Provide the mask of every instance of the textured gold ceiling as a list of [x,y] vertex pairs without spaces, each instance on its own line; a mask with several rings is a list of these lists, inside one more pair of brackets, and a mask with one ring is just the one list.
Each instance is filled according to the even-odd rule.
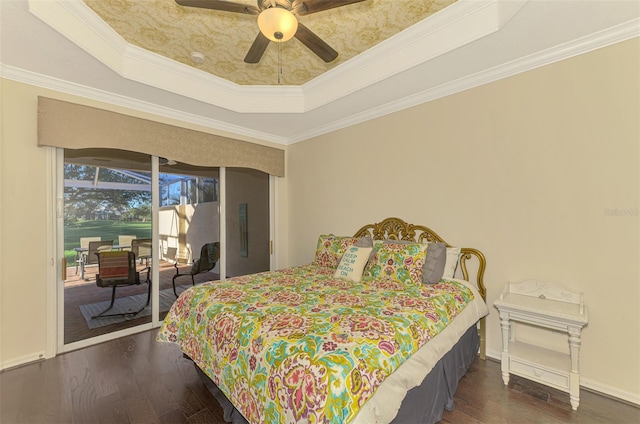
[[[259,64],[246,64],[243,60],[258,32],[256,16],[229,12],[181,7],[172,0],[84,0],[86,4],[129,43],[134,45],[241,85],[278,85],[278,45],[271,42]],[[383,41],[455,2],[457,0],[367,0],[362,2],[300,17],[300,21],[340,53],[337,59],[330,63],[325,63],[295,38],[280,45],[281,68],[280,83],[287,85],[301,85]],[[190,53],[195,51],[205,54],[205,62],[196,65],[190,58]],[[256,6],[256,0],[234,0],[235,2]]]

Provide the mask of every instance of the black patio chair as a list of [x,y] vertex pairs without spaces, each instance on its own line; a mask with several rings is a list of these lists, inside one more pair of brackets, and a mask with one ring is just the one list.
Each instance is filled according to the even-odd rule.
[[[140,274],[136,269],[136,255],[131,251],[110,251],[97,253],[99,271],[96,277],[96,286],[103,288],[112,287],[112,293],[110,305],[104,310],[96,315],[92,316],[92,319],[115,316],[136,315],[144,309],[150,304],[151,288],[151,281],[149,277],[149,268],[147,268],[146,280],[141,281]],[[123,286],[139,285],[144,283],[148,284],[148,292],[146,304],[136,311],[107,314],[114,306],[116,289]]]
[[174,275],[172,280],[174,293],[178,298],[175,281],[179,276],[190,276],[192,281],[192,285],[195,286],[195,281],[194,276],[200,273],[208,272],[214,268],[220,256],[220,242],[211,242],[203,245],[200,252],[200,257],[193,260],[193,263],[188,273],[181,274],[177,259],[174,265],[176,271],[176,275]]

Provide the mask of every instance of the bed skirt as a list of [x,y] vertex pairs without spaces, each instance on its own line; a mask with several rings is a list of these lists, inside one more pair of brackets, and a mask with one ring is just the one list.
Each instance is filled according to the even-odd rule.
[[[480,342],[476,326],[474,325],[468,329],[452,349],[441,358],[420,385],[408,391],[392,424],[432,424],[441,420],[445,409],[451,411],[454,407],[454,397],[459,381],[476,358]],[[209,377],[194,363],[196,369],[206,387],[217,400],[223,410],[223,417],[226,422],[234,424],[248,424],[247,420],[232,404]]]

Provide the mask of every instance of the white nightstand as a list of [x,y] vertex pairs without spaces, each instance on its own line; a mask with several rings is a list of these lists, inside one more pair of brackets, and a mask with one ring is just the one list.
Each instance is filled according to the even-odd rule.
[[[569,393],[572,409],[577,410],[579,403],[580,379],[579,374],[579,357],[581,330],[588,322],[587,309],[584,305],[582,293],[574,293],[557,284],[529,280],[521,283],[508,283],[499,299],[494,302],[494,306],[498,309],[501,323],[503,348],[501,362],[502,375],[504,383],[508,384],[510,373],[527,378]],[[512,320],[568,334],[569,344],[569,355],[564,353],[517,341],[513,329]]]

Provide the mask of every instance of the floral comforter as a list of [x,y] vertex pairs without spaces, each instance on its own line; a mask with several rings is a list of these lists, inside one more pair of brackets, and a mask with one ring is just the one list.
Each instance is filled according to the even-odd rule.
[[308,265],[235,278],[222,282],[212,282],[196,286],[184,292],[175,303],[166,317],[158,336],[158,340],[176,343],[215,383],[250,423],[346,423],[353,419],[363,404],[370,399],[383,380],[397,369],[406,359],[437,334],[473,299],[473,294],[465,285],[452,281],[434,285],[407,286],[392,280],[374,280],[355,283],[333,277],[334,269]]

